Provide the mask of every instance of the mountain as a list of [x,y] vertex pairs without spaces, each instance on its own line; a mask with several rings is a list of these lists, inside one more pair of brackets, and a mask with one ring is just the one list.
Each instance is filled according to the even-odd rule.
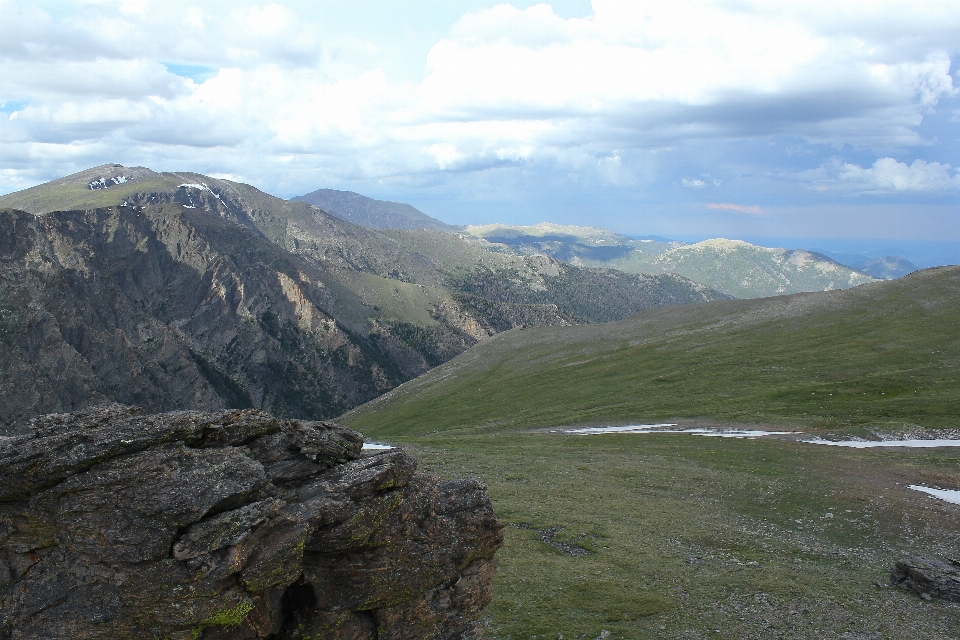
[[366,324],[366,304],[321,265],[297,258],[263,237],[204,210],[168,203],[141,207],[118,207],[37,215],[14,210],[0,211],[2,273],[0,287],[2,396],[0,423],[8,426],[39,414],[70,410],[109,400],[161,410],[262,407],[284,416],[325,417],[373,397],[421,371],[395,338],[372,332]]
[[839,263],[867,274],[876,279],[893,279],[901,277],[919,269],[916,265],[900,256],[890,255],[877,258],[865,253],[843,253],[826,250],[811,249],[811,252],[825,255]]
[[372,199],[353,192],[328,189],[320,189],[290,200],[311,204],[338,218],[369,229],[428,229],[455,232],[458,228],[435,219],[407,204]]
[[531,227],[498,225],[467,227],[466,232],[503,245],[520,254],[540,253],[580,266],[611,268],[630,273],[675,273],[737,298],[752,298],[803,292],[848,288],[874,280],[856,270],[842,265],[826,256],[808,251],[761,247],[737,240],[714,239],[690,245],[684,243],[634,239],[597,228],[554,225],[543,223]]
[[838,263],[825,256],[806,251],[761,247],[737,240],[714,239],[676,248],[638,262],[636,270],[648,273],[676,273],[738,298],[754,298],[804,292],[843,289],[870,282],[874,279]]
[[374,436],[408,435],[457,429],[516,428],[580,424],[610,424],[691,418],[783,424],[832,425],[899,422],[927,426],[955,426],[960,397],[960,267],[943,267],[917,272],[898,280],[877,282],[842,291],[809,293],[752,300],[719,301],[702,305],[656,309],[610,324],[541,329],[503,334],[477,346],[444,365],[339,418],[355,429]]
[[530,226],[513,226],[500,224],[472,225],[464,228],[464,232],[492,243],[505,245],[522,254],[540,253],[571,263],[586,266],[613,267],[625,258],[656,255],[685,244],[671,241],[647,239],[640,240],[621,235],[602,228],[555,224],[544,222]]
[[675,275],[647,276],[576,267],[548,258],[493,251],[485,241],[437,231],[373,231],[333,217],[306,203],[283,201],[250,186],[191,173],[155,173],[148,169],[106,165],[0,198],[3,219],[0,246],[0,388],[6,400],[0,408],[0,428],[10,429],[41,413],[73,410],[106,400],[140,405],[150,412],[183,409],[215,410],[251,406],[285,417],[314,419],[334,416],[430,369],[494,334],[512,328],[604,321],[658,306],[720,299],[723,295]]
[[880,258],[865,260],[850,266],[867,274],[876,279],[887,280],[899,278],[917,270],[916,266],[910,262],[897,256],[885,256]]

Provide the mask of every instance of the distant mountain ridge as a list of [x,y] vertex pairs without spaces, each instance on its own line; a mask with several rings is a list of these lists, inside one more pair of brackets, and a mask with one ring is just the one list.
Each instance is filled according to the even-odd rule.
[[655,255],[685,244],[680,242],[645,239],[641,240],[622,235],[603,228],[572,225],[562,225],[546,222],[530,226],[497,224],[471,225],[464,228],[464,232],[496,244],[502,244],[521,254],[541,253],[572,264],[618,268],[613,264],[615,260],[633,253]]
[[868,259],[855,264],[851,266],[875,278],[885,280],[897,279],[917,270],[917,266],[903,258],[896,256],[884,256],[880,258]]
[[320,189],[290,200],[311,204],[336,217],[370,229],[429,229],[454,232],[460,229],[431,217],[408,204],[373,199],[353,192],[328,189]]
[[811,252],[824,254],[839,263],[867,274],[878,279],[896,279],[920,269],[916,264],[898,255],[884,255],[880,257],[866,253],[845,253],[820,249],[811,249]]
[[646,272],[678,273],[738,298],[753,298],[804,292],[844,289],[871,282],[873,278],[838,263],[824,255],[802,250],[760,247],[743,241],[718,238],[676,248],[646,260],[641,269]]
[[839,263],[824,255],[808,251],[761,247],[743,241],[718,238],[690,245],[680,242],[663,242],[652,240],[637,240],[599,228],[555,225],[542,223],[534,226],[515,226],[498,224],[466,227],[466,232],[507,247],[520,254],[542,253],[574,265],[611,268],[630,273],[675,273],[736,298],[753,298],[795,293],[846,288],[873,281],[873,277]]

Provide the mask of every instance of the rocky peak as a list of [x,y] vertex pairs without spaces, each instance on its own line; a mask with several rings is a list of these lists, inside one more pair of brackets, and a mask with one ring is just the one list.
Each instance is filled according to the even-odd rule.
[[332,423],[277,419],[261,411],[187,412],[147,415],[132,407],[105,405],[77,413],[48,415],[32,421],[28,433],[0,441],[0,638],[277,638],[477,638],[481,632],[478,616],[490,599],[495,550],[503,543],[502,526],[493,513],[484,485],[474,479],[445,482],[416,471],[416,460],[400,450],[364,452],[361,435]]

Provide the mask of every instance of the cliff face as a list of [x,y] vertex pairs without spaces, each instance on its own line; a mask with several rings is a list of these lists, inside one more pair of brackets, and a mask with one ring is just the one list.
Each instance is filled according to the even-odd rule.
[[42,215],[0,210],[0,373],[0,391],[7,401],[0,406],[0,425],[25,424],[28,418],[47,413],[76,410],[110,400],[163,412],[179,409],[215,410],[257,407],[285,417],[330,418],[387,390],[427,368],[416,364],[417,354],[388,336],[378,340],[366,330],[365,306],[321,266],[306,263],[253,232],[207,212],[169,204],[135,209],[128,207]]
[[363,452],[361,435],[330,423],[283,421],[254,410],[213,413],[182,412],[144,416],[135,408],[106,404],[80,413],[47,415],[32,422],[30,433],[0,441],[0,638],[319,638],[352,639],[477,638],[481,634],[477,618],[490,599],[495,550],[502,544],[502,526],[493,513],[484,485],[474,479],[444,482],[416,471],[416,461],[401,451]]

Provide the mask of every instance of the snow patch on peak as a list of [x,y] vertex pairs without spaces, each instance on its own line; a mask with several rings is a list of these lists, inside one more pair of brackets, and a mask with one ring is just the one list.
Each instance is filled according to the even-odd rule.
[[183,188],[192,188],[200,190],[210,190],[208,186],[202,183],[186,183],[178,185],[178,189]]
[[100,190],[104,189],[127,182],[129,178],[123,175],[119,175],[111,178],[100,177],[88,183],[87,185],[90,190]]

